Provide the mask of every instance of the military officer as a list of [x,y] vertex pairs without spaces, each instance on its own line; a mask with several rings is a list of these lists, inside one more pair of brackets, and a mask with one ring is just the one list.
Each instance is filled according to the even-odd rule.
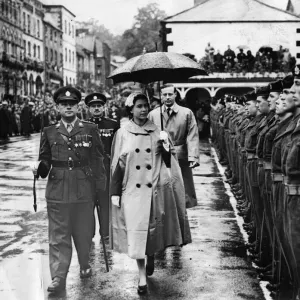
[[[104,106],[107,100],[104,94],[98,93],[93,93],[86,96],[85,103],[88,107],[91,115],[90,122],[95,123],[98,127],[101,139],[104,145],[105,156],[104,159],[105,168],[107,173],[107,180],[109,180],[110,160],[111,151],[111,147],[114,135],[119,128],[119,123],[112,119],[108,118],[104,116]],[[99,197],[100,201],[101,227],[101,233],[103,237],[108,237],[109,233],[109,182],[105,191],[100,191],[100,194],[96,196]]]
[[46,190],[47,209],[49,222],[49,243],[50,269],[52,282],[48,288],[48,292],[57,292],[65,289],[66,279],[72,256],[72,238],[76,247],[80,268],[80,278],[90,277],[92,272],[89,262],[89,254],[92,238],[94,200],[94,190],[105,190],[106,180],[106,174],[103,161],[103,146],[95,124],[79,120],[76,116],[81,95],[79,91],[72,87],[61,87],[54,93],[54,99],[61,116],[61,121],[57,124],[44,128],[41,139],[39,161],[34,170],[35,175],[44,178],[49,174]]

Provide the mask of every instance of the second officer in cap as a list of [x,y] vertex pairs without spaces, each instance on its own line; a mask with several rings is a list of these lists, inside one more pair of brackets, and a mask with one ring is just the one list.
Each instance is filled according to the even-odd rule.
[[[119,128],[119,123],[116,121],[111,119],[104,116],[104,106],[107,100],[104,94],[98,93],[93,93],[86,96],[85,103],[89,108],[90,113],[91,117],[88,121],[92,122],[97,124],[101,139],[104,145],[105,156],[104,161],[105,167],[107,174],[107,179],[109,180],[110,161],[111,147],[113,139],[115,133]],[[101,226],[101,230],[103,237],[108,237],[109,233],[109,192],[108,187],[105,191],[101,191],[99,195],[97,195],[101,201],[100,200]],[[106,186],[109,187],[109,184]]]

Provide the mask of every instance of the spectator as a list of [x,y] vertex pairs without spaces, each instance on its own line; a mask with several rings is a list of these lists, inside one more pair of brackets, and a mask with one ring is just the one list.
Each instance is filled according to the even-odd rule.
[[30,106],[29,105],[29,101],[27,98],[24,103],[24,106],[21,112],[21,120],[22,134],[23,132],[24,136],[29,137],[31,132],[32,120],[32,111]]
[[233,67],[234,63],[234,59],[236,56],[233,50],[231,50],[230,45],[228,45],[228,49],[224,52],[224,57],[227,63],[229,63],[229,66],[232,67]]
[[245,53],[244,53],[242,48],[238,50],[240,50],[240,53],[237,54],[237,58],[239,63],[242,64],[244,64],[244,59],[245,61],[246,57]]
[[11,120],[8,109],[8,102],[5,100],[4,100],[0,109],[0,138],[6,140],[10,139],[9,138],[8,136],[9,134],[9,128]]
[[253,56],[251,51],[249,49],[247,52],[246,60],[247,64],[247,68],[248,72],[252,72],[254,67],[255,61],[255,57]]
[[217,50],[217,54],[214,57],[215,69],[220,72],[223,72],[224,70],[223,56],[220,54],[220,50]]
[[214,49],[210,44],[209,42],[206,48],[205,47],[205,52],[208,59],[211,63],[213,63],[214,53],[215,50]]

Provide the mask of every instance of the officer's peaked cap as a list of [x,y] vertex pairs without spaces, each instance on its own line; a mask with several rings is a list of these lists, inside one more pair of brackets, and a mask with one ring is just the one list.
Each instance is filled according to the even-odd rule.
[[63,87],[62,87],[57,90],[56,91],[53,96],[54,101],[57,105],[60,101],[67,101],[65,100],[80,102],[81,98],[81,94],[80,91],[73,87],[65,86]]
[[292,86],[294,81],[294,77],[293,75],[289,75],[284,78],[282,80],[283,89],[290,89]]
[[101,93],[92,93],[88,95],[87,95],[84,100],[86,105],[89,106],[94,103],[99,103],[103,105],[106,103],[107,99],[105,95]]
[[283,88],[282,81],[283,80],[278,80],[269,84],[270,92],[281,92]]

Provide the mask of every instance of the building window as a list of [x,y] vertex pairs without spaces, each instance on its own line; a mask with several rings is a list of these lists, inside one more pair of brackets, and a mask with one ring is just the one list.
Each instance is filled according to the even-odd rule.
[[39,60],[40,58],[40,46],[38,46],[37,49],[37,54]]
[[69,22],[68,26],[69,24],[69,34],[71,37],[71,24]]
[[75,65],[75,59],[74,50],[72,53],[72,61],[74,67]]
[[67,48],[65,48],[65,62],[67,62]]
[[54,30],[50,29],[50,41],[54,40],[53,39],[53,31]]
[[40,20],[37,20],[37,37],[40,38]]
[[45,60],[48,61],[48,49],[49,48],[45,47]]
[[54,51],[54,58],[56,65],[58,63],[57,58],[57,51]]
[[69,50],[69,63],[71,63],[71,50]]
[[75,38],[75,34],[74,25],[72,25],[72,34],[73,38]]
[[3,42],[3,48],[5,53],[9,52],[7,51],[8,49],[7,41],[5,39]]
[[54,61],[53,60],[53,51],[54,50],[50,49],[50,62]]
[[65,32],[67,35],[67,21],[65,19]]
[[66,76],[66,80],[65,84],[68,85],[68,78]]
[[33,57],[36,57],[36,45],[34,43],[33,48]]
[[60,57],[60,63],[62,66],[63,62],[63,54],[61,52]]
[[31,21],[29,13],[27,16],[27,33],[30,34],[31,34]]
[[26,31],[26,15],[24,11],[23,13],[23,29],[25,33]]
[[26,42],[24,39],[23,41],[24,55],[25,57],[26,55]]
[[56,44],[57,40],[57,33],[58,32],[54,31],[54,41]]
[[31,44],[32,43],[28,42],[28,56],[31,56]]
[[61,33],[60,36],[60,46],[62,46],[63,37]]

